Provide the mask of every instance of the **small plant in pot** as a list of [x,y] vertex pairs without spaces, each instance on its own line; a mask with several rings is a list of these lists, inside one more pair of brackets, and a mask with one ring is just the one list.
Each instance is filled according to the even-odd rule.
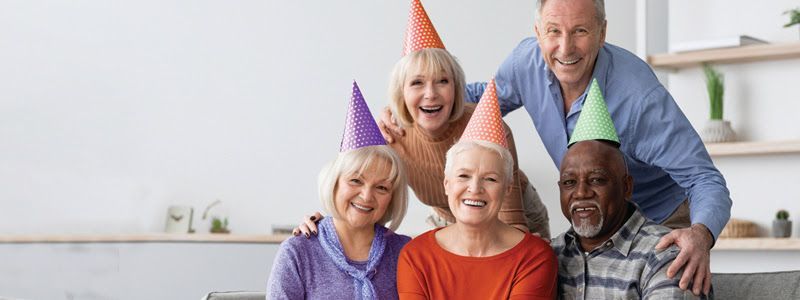
[[706,84],[710,106],[710,118],[701,132],[701,137],[704,142],[709,143],[713,143],[730,142],[734,141],[736,137],[735,133],[732,129],[729,121],[723,119],[724,75],[707,64],[703,64],[703,69],[706,79]]
[[231,232],[228,228],[228,220],[227,218],[221,219],[217,217],[213,217],[212,220],[210,231],[212,233],[222,233],[226,234]]
[[782,209],[777,212],[775,221],[773,221],[772,230],[773,237],[780,238],[786,238],[791,236],[792,227],[792,223],[789,219],[789,215],[788,211]]
[[782,27],[786,28],[790,27],[794,25],[800,24],[800,8],[794,8],[796,9],[789,10],[783,13],[786,15],[790,15],[790,21]]

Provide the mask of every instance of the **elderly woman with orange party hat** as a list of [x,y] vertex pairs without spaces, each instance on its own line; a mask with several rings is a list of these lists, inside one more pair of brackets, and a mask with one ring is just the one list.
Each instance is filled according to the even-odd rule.
[[[406,128],[406,135],[393,138],[388,130],[382,129],[384,135],[406,164],[409,174],[409,184],[421,202],[434,208],[435,213],[428,220],[438,227],[453,223],[456,219],[450,210],[442,183],[446,151],[457,142],[476,106],[464,103],[465,78],[463,70],[455,58],[445,48],[419,0],[413,0],[403,48],[403,56],[395,65],[390,78],[389,91],[391,109]],[[512,175],[509,179],[510,192],[504,195],[499,214],[500,220],[522,230],[535,233],[546,239],[550,238],[549,223],[546,209],[535,190],[526,177],[519,169],[516,160],[517,155],[513,137],[509,128],[503,122],[503,133],[513,160]],[[315,232],[316,227],[314,223],[321,216],[317,215],[308,218],[295,230],[295,234]]]
[[499,216],[505,196],[511,193],[514,161],[509,151],[492,80],[470,120],[460,141],[447,151],[443,185],[448,201],[449,208],[455,218],[455,223],[442,228],[434,229],[415,238],[404,247],[400,254],[398,265],[397,289],[400,299],[552,299],[556,296],[557,261],[554,253],[548,244],[540,238],[524,233],[500,221]]

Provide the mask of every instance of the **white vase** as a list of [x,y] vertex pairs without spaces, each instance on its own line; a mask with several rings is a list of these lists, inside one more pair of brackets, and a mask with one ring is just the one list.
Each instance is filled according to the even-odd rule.
[[731,127],[730,122],[726,120],[708,120],[705,126],[700,134],[703,142],[708,143],[715,143],[730,142],[735,141],[736,137],[735,133]]

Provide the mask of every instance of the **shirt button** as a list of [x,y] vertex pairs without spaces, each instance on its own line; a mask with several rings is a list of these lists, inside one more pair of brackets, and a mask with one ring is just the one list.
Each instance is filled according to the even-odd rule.
[[606,246],[610,247],[612,244],[611,240],[610,242],[609,240],[607,243],[606,241]]

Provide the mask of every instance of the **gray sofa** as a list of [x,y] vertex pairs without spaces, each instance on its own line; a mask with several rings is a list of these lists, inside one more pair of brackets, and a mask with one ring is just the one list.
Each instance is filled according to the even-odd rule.
[[[712,282],[715,299],[800,299],[800,270],[795,271],[752,273],[714,273],[712,276]],[[207,294],[204,300],[250,300],[265,299],[265,292],[250,292],[242,291],[240,292],[214,292]]]

